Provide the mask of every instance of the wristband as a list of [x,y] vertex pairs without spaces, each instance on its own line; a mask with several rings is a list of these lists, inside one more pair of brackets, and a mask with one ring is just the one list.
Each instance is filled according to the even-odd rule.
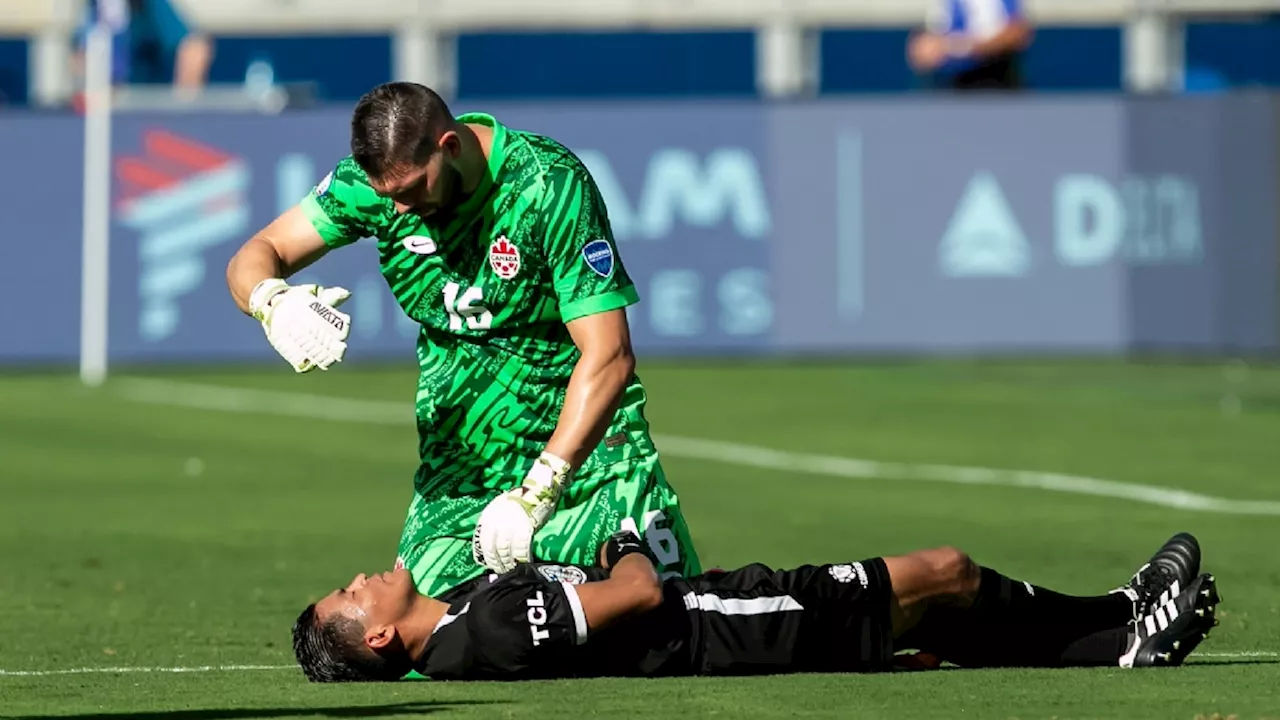
[[636,534],[628,530],[623,530],[612,535],[605,543],[604,559],[608,568],[613,569],[620,560],[628,555],[638,553],[643,554],[651,563],[656,564],[655,560],[647,544],[640,539]]
[[525,487],[534,489],[539,494],[549,489],[557,493],[567,484],[572,468],[568,462],[548,452],[542,452],[528,473],[523,484]]
[[267,278],[258,283],[251,292],[249,299],[249,307],[251,314],[260,321],[270,299],[280,292],[290,288],[287,282],[279,278]]

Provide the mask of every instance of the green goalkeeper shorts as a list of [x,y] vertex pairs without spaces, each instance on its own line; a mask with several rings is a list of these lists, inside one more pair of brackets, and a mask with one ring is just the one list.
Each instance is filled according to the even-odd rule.
[[[533,546],[534,560],[594,566],[601,543],[619,529],[631,529],[647,541],[657,561],[659,574],[688,577],[702,573],[675,491],[669,486],[657,456],[649,455],[594,469],[590,475],[575,477],[548,523],[535,536]],[[472,559],[472,535],[478,517],[488,502],[500,493],[495,489],[483,494],[438,493],[430,497],[415,492],[399,545],[397,564],[408,568],[419,591],[434,597],[487,572]]]

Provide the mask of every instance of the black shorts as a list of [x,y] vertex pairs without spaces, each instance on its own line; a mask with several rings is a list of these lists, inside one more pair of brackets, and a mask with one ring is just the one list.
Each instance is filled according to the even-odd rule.
[[892,588],[884,560],[876,558],[853,563],[802,567],[779,571],[756,563],[731,572],[708,573],[688,580],[689,591],[684,598],[685,608],[693,615],[701,656],[696,663],[699,674],[730,675],[799,672],[864,672],[884,670],[891,667],[894,649],[891,615]]
[[999,56],[986,61],[972,68],[959,73],[951,79],[950,84],[953,89],[960,90],[1019,90],[1023,86],[1020,57],[1016,54]]

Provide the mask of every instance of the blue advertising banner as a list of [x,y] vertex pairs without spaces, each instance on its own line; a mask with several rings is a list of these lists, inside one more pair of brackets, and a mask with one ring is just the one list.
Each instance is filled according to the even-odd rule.
[[1132,179],[1122,189],[1128,220],[1124,251],[1130,262],[1127,314],[1133,347],[1252,348],[1275,347],[1280,256],[1277,252],[1280,150],[1275,102],[1266,95],[1243,95],[1212,99],[1151,99],[1129,104],[1127,162]]
[[1102,350],[1123,347],[1121,267],[1105,258],[1083,260],[1070,254],[1080,243],[1080,219],[1092,192],[1109,192],[1121,171],[1121,106],[1111,101],[1082,101],[1065,113],[1055,104],[1011,105],[991,102],[827,105],[783,109],[774,116],[778,131],[814,140],[787,145],[781,178],[810,178],[809,183],[781,182],[774,195],[780,226],[804,230],[788,235],[774,271],[777,287],[808,289],[806,294],[779,295],[779,314],[807,319],[778,328],[780,346],[831,350],[865,348],[879,351]]
[[[1136,348],[1211,352],[1276,350],[1277,343],[1277,112],[1271,97],[1143,100],[1078,98],[867,100],[774,105],[753,102],[496,104],[481,107],[512,127],[549,133],[581,155],[605,196],[620,251],[643,300],[629,311],[637,348],[644,354],[896,352],[1121,352]],[[348,110],[343,107],[269,117],[226,114],[123,114],[114,123],[109,353],[114,361],[207,361],[273,358],[258,325],[238,312],[225,287],[224,267],[242,242],[299,199],[347,153]],[[17,297],[34,299],[17,316],[19,334],[0,339],[0,362],[71,361],[79,351],[82,126],[76,117],[0,116],[0,153],[23,172],[0,176],[6,226],[0,249],[0,279]],[[411,359],[416,327],[396,307],[378,272],[375,248],[366,241],[327,256],[300,277],[353,290],[351,359]]]
[[767,179],[775,176],[769,154],[760,151],[768,146],[766,116],[755,104],[695,105],[661,117],[651,115],[652,105],[638,103],[540,108],[497,106],[493,111],[511,126],[550,134],[575,151],[589,168],[605,199],[619,250],[643,300],[629,313],[638,346],[660,351],[718,350],[735,351],[768,345],[774,321],[768,280],[774,227]]
[[10,168],[0,180],[0,285],[11,293],[9,325],[17,330],[0,339],[0,361],[22,360],[75,359],[79,351],[80,285],[80,261],[82,252],[83,158],[82,124],[75,118],[32,115],[0,116],[0,153]]

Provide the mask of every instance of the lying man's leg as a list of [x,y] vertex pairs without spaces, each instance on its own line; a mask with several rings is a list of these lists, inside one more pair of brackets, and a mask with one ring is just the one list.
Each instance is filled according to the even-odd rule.
[[1215,623],[1213,616],[1218,597],[1211,576],[1194,577],[1199,569],[1199,549],[1190,536],[1180,535],[1169,541],[1122,590],[1095,597],[1072,597],[1008,578],[989,568],[980,567],[959,550],[943,548],[885,559],[895,595],[890,609],[897,647],[918,649],[963,667],[1032,666],[1052,667],[1094,665],[1125,666],[1181,663]]

